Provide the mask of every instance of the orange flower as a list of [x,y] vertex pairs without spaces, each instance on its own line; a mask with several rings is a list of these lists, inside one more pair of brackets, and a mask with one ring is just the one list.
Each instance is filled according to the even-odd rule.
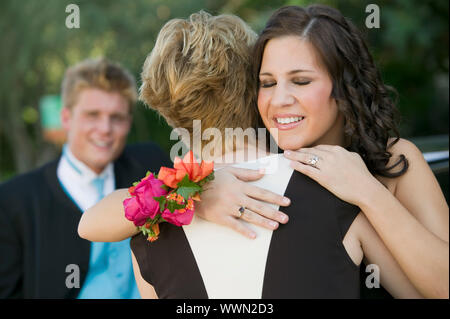
[[174,168],[161,167],[161,168],[158,174],[158,178],[171,188],[176,188],[178,183],[184,178],[187,173],[190,181],[197,182],[203,179],[207,176],[213,171],[214,163],[202,161],[200,165],[197,162],[192,151],[189,151],[182,160],[178,157],[175,158],[174,163]]
[[154,234],[154,236],[149,236],[147,239],[148,241],[153,242],[157,240],[160,232],[159,228],[159,224],[153,224],[151,227]]
[[177,194],[176,202],[179,204],[183,204],[184,203],[184,199],[183,196],[182,196],[179,194]]
[[158,179],[160,180],[166,185],[172,188],[176,188],[177,184],[180,180],[176,180],[176,170],[172,168],[165,167],[161,167],[159,172],[158,175]]
[[165,197],[169,200],[176,200],[177,196],[178,195],[174,192],[171,193]]
[[136,186],[132,186],[128,188],[128,192],[130,195],[131,196],[135,196],[135,192]]
[[189,151],[182,160],[176,156],[174,163],[174,167],[176,170],[176,177],[180,182],[187,173],[190,180],[194,182],[197,182],[203,179],[207,176],[213,171],[214,163],[212,162],[208,162],[202,161],[200,165],[198,164],[192,151]]
[[193,199],[188,199],[186,209],[189,210],[193,210],[194,208],[194,204]]
[[154,236],[150,236],[146,239],[150,242],[153,242],[157,240],[159,238],[157,236],[153,237]]

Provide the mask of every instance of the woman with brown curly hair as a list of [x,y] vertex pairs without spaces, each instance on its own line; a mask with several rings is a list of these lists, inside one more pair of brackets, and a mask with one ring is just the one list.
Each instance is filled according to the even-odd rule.
[[[222,227],[194,219],[194,223],[180,230],[167,225],[158,241],[150,246],[139,236],[133,238],[134,252],[138,260],[137,277],[143,291],[150,290],[149,296],[168,297],[214,297],[313,298],[359,298],[359,265],[363,259],[378,266],[382,285],[395,297],[448,297],[448,207],[434,176],[418,150],[406,140],[389,138],[391,133],[395,134],[394,107],[360,35],[354,26],[336,10],[325,6],[314,5],[306,8],[292,7],[281,8],[273,14],[255,45],[255,69],[259,79],[258,109],[265,127],[278,129],[277,143],[285,152],[284,156],[275,155],[279,160],[279,172],[274,176],[265,176],[261,181],[261,187],[269,188],[292,199],[291,206],[279,209],[289,216],[289,222],[274,232],[255,228],[258,235],[253,244]],[[226,217],[236,219],[238,208],[244,208],[239,217],[250,221],[255,215],[238,195],[228,196],[245,190],[243,184],[232,179],[212,181],[212,189],[204,192],[198,214],[221,225]],[[119,200],[97,205],[97,209],[107,210],[121,208]],[[98,234],[85,234],[90,239]],[[290,171],[287,159],[292,160]]]
[[[343,236],[345,247],[356,247],[359,253],[363,252],[366,264],[380,257],[391,255],[403,273],[423,296],[434,298],[448,298],[448,206],[437,181],[421,153],[411,142],[399,138],[396,126],[397,111],[391,96],[395,91],[384,84],[365,43],[358,29],[337,10],[324,5],[312,5],[306,8],[291,6],[281,8],[271,16],[254,47],[255,73],[259,77],[258,102],[259,111],[266,128],[278,128],[277,142],[294,169],[314,180],[342,200],[358,206],[361,211]],[[212,192],[204,195],[203,205],[208,206],[204,217],[210,220],[224,215],[238,203],[221,201]],[[394,275],[378,262],[383,285],[395,296],[399,296],[392,289],[400,288],[383,281],[383,276]],[[273,236],[279,236],[300,219],[285,210],[291,221],[275,232]],[[282,276],[290,277],[301,265],[290,262],[283,267]],[[239,188],[230,182],[217,188],[217,193]],[[377,251],[371,243],[379,235],[379,247],[383,246],[389,253]],[[286,237],[286,244],[295,239]],[[297,283],[286,281],[288,286]]]
[[[316,5],[305,8],[295,7],[281,8],[272,15],[255,46],[255,70],[259,77],[258,107],[265,126],[278,128],[278,144],[287,158],[292,160],[292,167],[301,173],[307,175],[344,201],[358,206],[361,210],[343,241],[358,239],[355,244],[361,247],[366,257],[371,254],[369,233],[373,227],[397,262],[404,273],[424,296],[448,298],[448,207],[439,185],[419,150],[407,140],[399,139],[395,121],[396,111],[390,95],[391,89],[384,84],[360,33],[353,24],[336,10],[325,6]],[[380,267],[381,276],[390,276]],[[288,122],[282,120],[290,117]]]

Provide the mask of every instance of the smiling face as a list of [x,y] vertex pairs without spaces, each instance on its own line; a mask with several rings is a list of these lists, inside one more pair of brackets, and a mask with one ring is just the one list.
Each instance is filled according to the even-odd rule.
[[105,167],[119,156],[125,146],[126,140],[131,124],[130,104],[128,100],[120,94],[116,92],[108,92],[103,90],[92,88],[86,88],[79,93],[75,104],[70,108],[63,108],[61,116],[63,126],[67,133],[68,142],[68,146],[75,157],[81,161],[98,174],[102,172]]
[[337,106],[335,99],[331,97],[332,87],[332,81],[327,72],[321,65],[315,53],[314,47],[307,41],[295,36],[285,36],[269,40],[265,46],[259,75],[260,83],[258,98],[258,108],[262,119],[267,129],[278,128],[277,143],[282,150],[294,150],[304,147],[308,147],[321,144],[344,145],[344,119]]

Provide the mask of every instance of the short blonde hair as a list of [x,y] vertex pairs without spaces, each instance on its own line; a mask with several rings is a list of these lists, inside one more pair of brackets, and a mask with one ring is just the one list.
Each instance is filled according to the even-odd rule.
[[[188,19],[173,19],[166,23],[160,31],[155,46],[145,61],[141,76],[140,99],[161,114],[173,128],[183,127],[193,134],[193,120],[201,119],[202,130],[213,127],[219,129],[223,137],[225,129],[239,127],[244,129],[257,127],[258,113],[256,105],[256,80],[252,73],[251,49],[257,38],[257,34],[238,17],[233,15],[225,15],[213,16],[201,10],[191,15]],[[226,145],[224,151],[231,150]]]
[[129,71],[118,64],[103,58],[97,58],[95,59],[87,59],[80,62],[66,70],[62,84],[62,96],[63,106],[70,108],[75,104],[79,93],[86,88],[96,88],[104,90],[108,92],[116,92],[120,94],[129,101],[130,106],[130,110],[137,100],[137,92],[136,81]]

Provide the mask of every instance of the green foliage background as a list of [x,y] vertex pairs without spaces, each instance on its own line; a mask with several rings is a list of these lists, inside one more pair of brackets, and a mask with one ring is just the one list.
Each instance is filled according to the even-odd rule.
[[[0,181],[33,168],[57,156],[59,149],[43,140],[38,109],[39,99],[45,94],[59,94],[61,78],[66,67],[88,57],[103,56],[118,61],[133,72],[137,79],[146,55],[151,51],[159,29],[171,18],[183,17],[202,9],[214,14],[232,13],[240,16],[259,32],[272,12],[283,5],[307,5],[313,3],[323,3],[336,7],[363,31],[386,83],[395,87],[399,93],[399,107],[403,117],[401,132],[404,137],[445,135],[448,150],[448,80],[449,57],[448,52],[449,35],[448,30],[449,4],[448,0],[422,1],[417,0],[375,1],[326,1],[276,0],[272,1],[250,0],[199,0],[195,1],[163,0],[90,0],[22,0],[2,0],[0,7]],[[172,143],[169,139],[170,129],[162,118],[139,103],[135,109],[134,123],[128,142],[152,140],[158,143],[168,151]],[[366,6],[370,3],[375,3],[380,7],[381,21],[379,30],[365,28]],[[71,3],[79,5],[81,16],[81,25],[79,29],[68,29],[65,25],[67,14],[64,9]]]

